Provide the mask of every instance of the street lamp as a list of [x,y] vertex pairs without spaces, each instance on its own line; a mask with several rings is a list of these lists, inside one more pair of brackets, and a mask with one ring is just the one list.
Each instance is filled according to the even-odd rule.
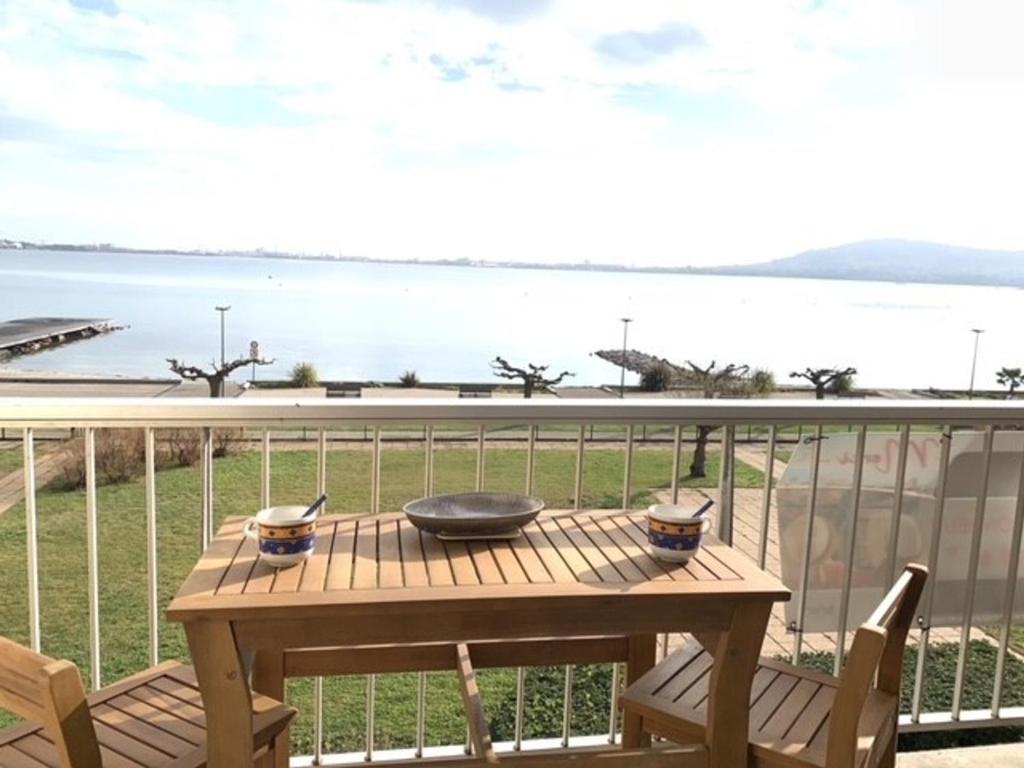
[[978,351],[978,347],[980,336],[985,331],[982,329],[975,328],[970,330],[975,334],[970,383],[968,395],[968,399],[973,399],[976,367]]
[[632,322],[632,318],[621,318],[621,322],[623,323],[623,341],[621,365],[620,388],[620,398],[624,398],[624,388],[626,369],[627,341],[628,331],[628,324]]
[[221,366],[222,368],[226,365],[225,352],[225,313],[232,308],[229,306],[216,306],[214,309],[220,313],[220,354]]

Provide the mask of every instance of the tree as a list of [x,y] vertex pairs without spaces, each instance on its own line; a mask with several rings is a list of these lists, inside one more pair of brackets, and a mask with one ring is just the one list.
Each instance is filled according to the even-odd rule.
[[420,383],[416,372],[412,370],[408,370],[403,373],[399,379],[400,386],[404,388],[416,388]]
[[[687,360],[691,377],[705,399],[712,399],[740,383],[749,370],[748,365],[729,364],[721,368],[716,368],[716,361],[712,361],[708,366],[702,368],[691,361]],[[714,425],[698,425],[693,458],[690,467],[690,477],[706,477],[706,465],[707,445],[710,434],[718,427]]]
[[294,387],[301,388],[306,388],[317,387],[319,383],[318,372],[315,366],[309,362],[299,362],[294,365],[291,371],[291,383]]
[[248,365],[271,365],[274,361],[250,355],[249,357],[240,357],[219,367],[215,361],[211,363],[212,371],[207,371],[195,366],[186,365],[173,358],[166,361],[170,364],[170,370],[185,380],[195,381],[203,378],[209,386],[211,398],[224,397],[224,381],[233,371]]
[[1008,387],[1008,394],[1006,399],[1014,399],[1015,390],[1024,383],[1024,375],[1021,368],[1013,368],[1003,367],[997,373],[997,382],[1002,386]]
[[773,373],[766,369],[758,368],[751,371],[748,379],[747,388],[752,394],[761,395],[768,394],[775,391],[777,387]]
[[846,389],[832,391],[848,391],[852,384],[852,376],[856,374],[857,370],[851,366],[844,369],[830,368],[813,369],[809,367],[802,372],[790,372],[790,378],[804,378],[814,386],[816,399],[824,399],[826,392],[830,390],[830,386],[835,387],[845,381]]
[[507,379],[519,379],[523,381],[523,390],[524,398],[530,398],[535,388],[547,388],[559,384],[564,378],[575,376],[572,372],[564,371],[554,378],[546,378],[545,375],[549,365],[538,366],[528,362],[527,369],[514,367],[498,355],[491,364],[495,375]]

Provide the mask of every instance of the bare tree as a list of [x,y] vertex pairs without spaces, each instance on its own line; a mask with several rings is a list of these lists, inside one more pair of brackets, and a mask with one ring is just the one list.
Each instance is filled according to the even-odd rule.
[[524,398],[530,398],[535,388],[547,388],[559,384],[564,378],[574,376],[572,372],[564,371],[554,378],[546,378],[547,365],[539,366],[528,362],[527,369],[515,367],[499,356],[496,356],[495,360],[490,363],[496,376],[512,380],[518,379],[523,381],[523,390]]
[[997,381],[1000,385],[1008,387],[1009,392],[1006,399],[1010,400],[1014,399],[1015,390],[1024,383],[1024,375],[1021,368],[1013,368],[1003,367],[997,373]]
[[[702,392],[702,396],[707,399],[712,399],[732,388],[745,377],[750,367],[746,365],[729,364],[717,369],[715,360],[705,367],[699,366],[691,361],[687,360],[694,383]],[[710,435],[717,425],[698,425],[693,458],[690,467],[690,477],[706,477],[707,444]]]
[[790,378],[804,378],[814,386],[816,399],[824,399],[829,387],[847,378],[857,374],[857,368],[849,367],[844,369],[830,368],[813,369],[809,367],[802,372],[790,372]]
[[240,357],[219,367],[215,361],[211,363],[211,372],[198,367],[184,364],[175,359],[166,359],[170,366],[170,370],[185,380],[193,381],[202,379],[206,381],[210,389],[210,397],[215,398],[224,397],[224,383],[227,377],[235,370],[248,365],[269,365],[273,363],[273,359],[268,360],[260,357],[251,356],[247,357]]

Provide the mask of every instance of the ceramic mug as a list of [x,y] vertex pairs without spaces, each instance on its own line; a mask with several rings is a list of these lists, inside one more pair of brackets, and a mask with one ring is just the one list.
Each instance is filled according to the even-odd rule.
[[666,504],[657,504],[649,506],[647,514],[648,528],[648,541],[654,556],[665,561],[685,563],[698,551],[704,534],[709,530],[711,523],[707,517],[693,517],[694,509],[680,505]]
[[315,517],[309,518],[301,517],[309,508],[302,506],[280,506],[262,509],[247,520],[243,529],[246,536],[257,542],[260,557],[270,565],[276,567],[287,567],[301,562],[309,557],[314,547],[316,522]]

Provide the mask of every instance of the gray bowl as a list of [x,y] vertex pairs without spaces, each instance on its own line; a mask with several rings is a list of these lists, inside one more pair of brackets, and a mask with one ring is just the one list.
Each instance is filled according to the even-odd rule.
[[484,492],[471,492],[435,496],[418,499],[404,505],[403,510],[410,521],[418,528],[444,538],[507,538],[518,535],[520,529],[534,519],[544,507],[544,502],[537,498],[519,494]]

